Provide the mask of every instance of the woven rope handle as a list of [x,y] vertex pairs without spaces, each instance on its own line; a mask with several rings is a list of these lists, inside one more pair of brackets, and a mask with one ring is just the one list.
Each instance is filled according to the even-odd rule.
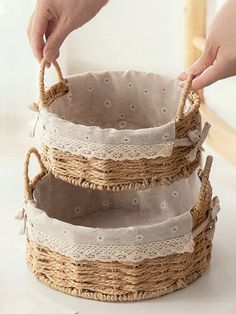
[[[24,166],[24,187],[25,199],[28,200],[32,200],[33,196],[32,195],[32,190],[35,186],[35,185],[47,172],[47,171],[42,162],[41,157],[37,149],[33,147],[29,149],[25,157]],[[29,166],[30,160],[32,155],[35,155],[39,163],[40,168],[40,172],[31,180],[30,181],[29,174]]]
[[[45,70],[47,62],[45,59],[43,59],[40,64],[39,81],[39,94],[40,100],[42,103],[46,103],[46,95],[44,77],[45,79]],[[56,71],[59,82],[64,83],[66,82],[64,78],[63,77],[61,69],[56,60],[55,62],[54,60],[53,65]]]
[[201,177],[205,177],[205,178],[209,179],[209,177],[212,165],[213,159],[214,158],[210,155],[208,155],[206,159],[205,165],[203,170],[201,174]]
[[184,109],[187,97],[190,90],[192,81],[194,77],[193,75],[189,75],[187,78],[185,85],[182,90],[181,93],[180,99],[179,103],[176,117],[178,121],[179,120],[182,119],[184,115]]

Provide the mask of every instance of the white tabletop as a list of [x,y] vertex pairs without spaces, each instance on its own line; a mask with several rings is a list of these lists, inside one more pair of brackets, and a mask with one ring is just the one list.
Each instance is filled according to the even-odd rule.
[[[236,238],[236,211],[235,207],[236,199],[236,169],[232,167],[214,152],[214,161],[211,179],[214,189],[214,194],[218,194],[221,200],[221,210],[219,214],[214,241],[213,253],[211,265],[204,275],[186,288],[158,299],[128,303],[108,303],[83,299],[69,296],[51,289],[36,280],[25,264],[25,237],[18,235],[20,224],[13,218],[18,207],[21,202],[23,193],[22,178],[24,149],[29,143],[22,144],[21,138],[17,143],[15,139],[6,146],[12,145],[13,149],[0,150],[0,195],[1,199],[0,238],[1,257],[0,264],[0,314],[71,314],[76,313],[85,314],[92,313],[96,314],[121,313],[137,314],[141,313],[150,314],[158,313],[165,314],[185,313],[198,314],[236,314],[236,272],[235,268],[236,262],[235,242]],[[6,138],[1,137],[0,142],[6,141]]]

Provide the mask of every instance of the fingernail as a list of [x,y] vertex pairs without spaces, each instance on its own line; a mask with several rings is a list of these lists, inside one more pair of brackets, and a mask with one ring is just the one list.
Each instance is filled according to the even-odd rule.
[[182,88],[184,87],[185,83],[186,82],[179,82],[178,86]]

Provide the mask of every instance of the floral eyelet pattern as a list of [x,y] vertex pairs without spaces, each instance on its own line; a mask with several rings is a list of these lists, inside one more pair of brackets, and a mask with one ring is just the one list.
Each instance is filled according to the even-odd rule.
[[104,239],[103,236],[99,236],[95,239],[99,242],[103,242]]
[[111,106],[111,101],[108,99],[104,101],[104,105],[105,107],[110,108]]
[[138,203],[138,199],[136,198],[135,197],[132,201],[132,202],[133,205],[137,205]]
[[143,240],[144,236],[142,234],[138,234],[135,236],[135,240],[138,242]]
[[74,209],[75,214],[77,214],[77,215],[81,212],[81,208],[79,207],[78,207]]
[[104,207],[108,207],[109,203],[109,201],[108,200],[104,200],[102,203]]
[[167,111],[167,110],[165,106],[163,106],[161,110],[163,111],[161,112],[165,114]]
[[164,133],[162,137],[164,141],[170,140],[169,139],[170,136],[169,133],[165,132],[167,133]]
[[120,121],[119,124],[120,129],[121,128],[125,128],[127,124],[125,121]]
[[171,229],[172,234],[173,233],[177,232],[178,229],[177,226],[173,226]]
[[166,204],[167,203],[163,202],[160,204],[161,208],[162,209],[166,208]]
[[179,192],[177,191],[173,191],[172,194],[173,197],[177,198],[179,196]]

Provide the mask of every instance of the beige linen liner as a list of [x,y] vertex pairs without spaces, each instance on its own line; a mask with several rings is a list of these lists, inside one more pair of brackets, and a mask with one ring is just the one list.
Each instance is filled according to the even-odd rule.
[[[200,98],[196,92],[189,91],[192,77],[189,77],[186,85],[182,92],[178,107],[177,102],[179,90],[173,81],[169,81],[156,74],[150,74],[139,72],[117,72],[87,73],[64,79],[57,63],[54,64],[60,81],[45,91],[44,80],[45,63],[42,61],[40,75],[40,97],[38,105],[41,123],[38,124],[45,129],[42,137],[38,135],[43,164],[58,178],[75,185],[91,189],[108,190],[113,191],[147,189],[159,185],[168,184],[191,175],[199,165],[200,159],[200,145],[195,141],[190,141],[189,132],[198,132],[198,136],[201,137],[201,121],[199,112]],[[111,149],[115,149],[114,158],[107,158],[101,155],[104,147],[100,147],[99,158],[93,157],[89,159],[89,148],[93,155],[95,150],[91,144],[100,144],[93,140],[100,131],[109,134],[108,139],[112,133],[116,137],[112,143],[104,143],[111,146],[106,151],[111,154]],[[90,134],[90,138],[85,138],[78,146],[76,141],[71,143],[71,138],[61,135],[67,133],[71,124],[76,125]],[[138,109],[143,108],[148,112],[140,111],[135,108],[133,121],[131,115],[124,122],[125,114],[124,110],[132,111],[132,105],[125,102],[126,97],[130,101],[136,99]],[[72,148],[89,146],[86,152],[82,155],[74,150],[67,149],[68,145]],[[105,91],[111,91],[111,95],[115,95],[113,108],[112,110]],[[50,122],[56,119],[60,121],[54,135],[52,126],[48,122],[45,126],[44,121]],[[95,119],[85,115],[93,113],[96,108]],[[160,82],[165,82],[165,92],[162,91]],[[127,159],[122,160],[122,155],[128,154]],[[184,106],[188,97],[189,107]],[[114,121],[113,111],[116,116],[121,115]],[[104,88],[101,93],[100,87],[103,82]],[[139,158],[146,152],[146,158]],[[163,94],[169,95],[164,101]],[[154,126],[154,122],[158,122],[159,126]],[[139,123],[143,119],[143,126]],[[112,114],[108,114],[108,108]],[[112,125],[108,124],[111,119]],[[179,143],[175,144],[176,139]]]
[[[131,301],[157,297],[184,287],[202,274],[208,265],[210,260],[212,247],[211,243],[216,219],[216,213],[212,205],[212,189],[208,178],[212,162],[212,157],[208,156],[204,170],[199,172],[199,177],[201,181],[201,186],[199,196],[196,205],[192,208],[191,213],[193,221],[193,236],[195,243],[193,252],[186,252],[182,254],[173,254],[166,256],[146,259],[140,262],[118,262],[114,261],[110,262],[97,261],[79,261],[51,250],[46,245],[42,245],[32,240],[27,231],[29,222],[26,215],[27,255],[27,263],[39,280],[44,282],[51,287],[69,294],[105,301]],[[27,155],[25,166],[25,197],[27,201],[31,201],[33,196],[32,194],[38,181],[45,175],[46,170],[41,162],[40,156],[36,149],[31,149]],[[28,165],[30,156],[33,152],[39,160],[41,167],[41,172],[31,181],[28,176]]]
[[176,253],[192,252],[194,247],[192,235],[192,216],[189,211],[196,204],[199,194],[201,183],[196,170],[189,178],[183,179],[170,185],[154,188],[149,190],[116,192],[106,191],[90,190],[74,186],[55,178],[51,173],[47,173],[35,186],[33,196],[34,200],[26,202],[25,209],[28,222],[27,232],[30,239],[48,247],[53,250],[76,260],[125,261],[141,261],[147,258],[153,258],[159,256],[164,256]]

